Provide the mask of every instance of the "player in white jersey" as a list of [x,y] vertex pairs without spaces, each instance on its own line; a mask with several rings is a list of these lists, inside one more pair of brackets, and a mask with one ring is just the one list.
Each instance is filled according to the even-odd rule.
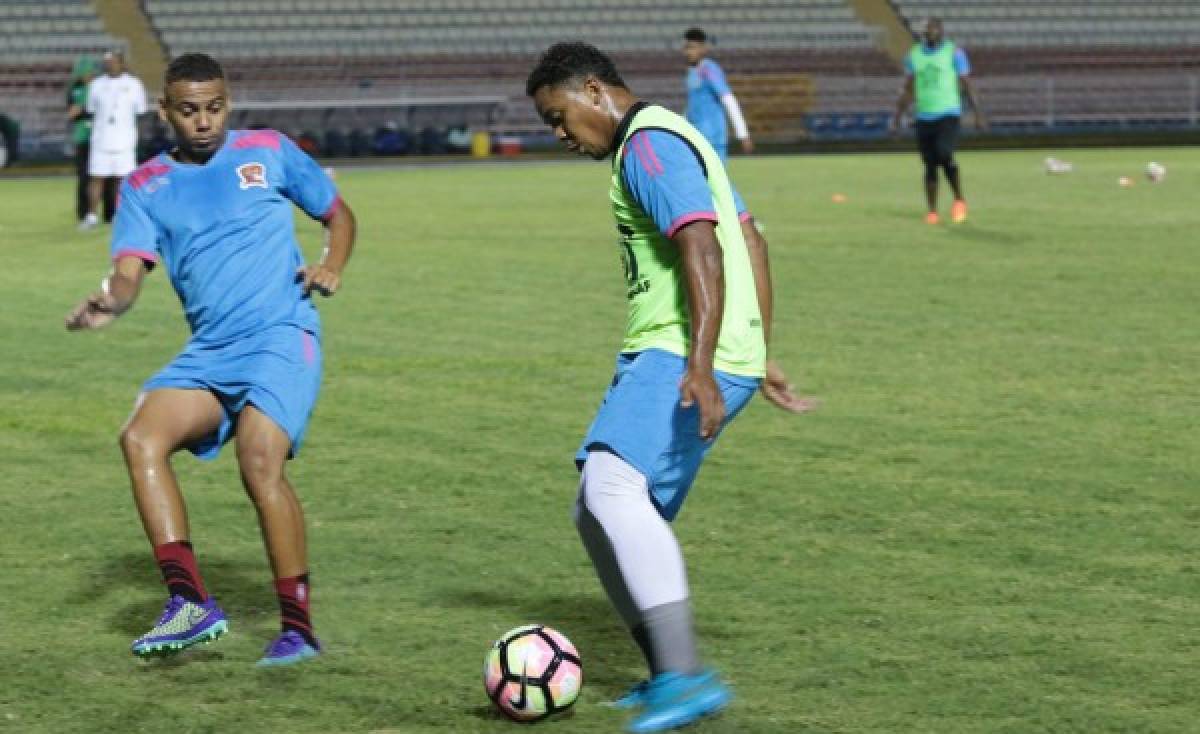
[[88,211],[80,225],[80,229],[90,229],[98,224],[98,210],[106,179],[122,179],[137,167],[136,153],[138,132],[137,117],[147,112],[146,94],[141,82],[125,70],[125,61],[121,51],[111,51],[104,55],[105,74],[95,78],[89,85],[87,100],[87,112],[91,114],[93,122],[88,167],[89,178]]

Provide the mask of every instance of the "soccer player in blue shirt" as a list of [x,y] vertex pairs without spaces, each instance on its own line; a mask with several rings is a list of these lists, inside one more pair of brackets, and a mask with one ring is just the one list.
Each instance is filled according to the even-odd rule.
[[[320,322],[310,294],[335,294],[355,239],[355,218],[322,168],[284,136],[272,130],[242,131],[225,129],[231,103],[222,67],[206,54],[184,54],[168,65],[159,114],[174,129],[178,147],[145,163],[124,181],[112,238],[113,269],[101,286],[66,317],[71,330],[102,328],[132,307],[146,274],[161,263],[180,299],[193,335],[181,353],[144,386],[120,438],[137,508],[170,596],[155,626],[131,645],[135,656],[169,654],[216,638],[228,629],[225,614],[206,590],[193,553],[185,505],[170,463],[171,455],[184,448],[203,459],[213,459],[226,441],[234,438],[242,482],[256,508],[282,612],[282,632],[267,647],[259,666],[285,665],[318,655],[320,648],[309,614],[310,595],[303,512],[285,473],[285,462],[298,451],[319,390],[322,363]],[[293,232],[292,203],[325,224],[328,244],[319,264],[305,265]]]
[[727,135],[726,114],[744,153],[753,153],[754,146],[739,105],[728,84],[723,71],[717,62],[707,57],[709,48],[705,31],[699,28],[690,28],[684,34],[684,54],[689,65],[686,77],[687,99],[686,119],[704,135],[724,162],[727,160]]

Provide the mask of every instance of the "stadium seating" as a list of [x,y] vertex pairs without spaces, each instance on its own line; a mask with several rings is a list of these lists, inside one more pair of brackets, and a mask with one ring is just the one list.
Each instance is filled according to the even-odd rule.
[[1192,0],[1157,0],[1153,2],[1132,2],[1127,0],[978,0],[968,3],[939,0],[898,0],[896,4],[903,15],[914,23],[931,16],[943,16],[947,33],[963,44],[975,47],[1080,47],[1194,45],[1200,42],[1200,4]]
[[0,64],[22,66],[51,63],[69,64],[75,55],[116,47],[119,43],[105,32],[92,7],[83,0],[5,0],[0,6],[0,26],[5,30],[0,35]]
[[673,2],[642,0],[576,0],[556,3],[540,0],[448,0],[440,3],[421,0],[297,0],[262,0],[252,3],[217,0],[200,4],[185,0],[147,0],[146,8],[169,48],[207,51],[226,58],[255,58],[279,56],[386,56],[432,54],[533,54],[555,40],[583,37],[611,51],[676,49],[681,28],[703,22],[725,48],[791,49],[796,48],[872,48],[873,32],[861,24],[842,0],[776,0]]
[[[639,93],[676,109],[684,108],[680,35],[684,27],[702,25],[714,39],[714,54],[727,71],[759,140],[791,142],[805,138],[868,138],[881,136],[900,81],[900,68],[882,49],[881,32],[859,21],[848,0],[208,0],[143,0],[141,6],[168,55],[194,50],[212,53],[224,63],[243,109],[234,124],[267,124],[336,137],[385,128],[486,127],[499,135],[527,135],[544,129],[524,97],[523,80],[535,55],[554,41],[581,37],[613,53],[625,77]],[[1130,0],[894,0],[893,7],[912,28],[932,14],[944,17],[948,35],[967,48],[992,122],[1002,129],[1068,130],[1091,127],[1170,127],[1195,124],[1200,106],[1200,4],[1193,0],[1137,2]],[[113,47],[90,3],[79,0],[6,0],[0,4],[0,108],[20,121],[30,144],[43,151],[61,148],[63,92],[70,61],[78,54]]]
[[[382,98],[432,94],[457,95],[501,94],[509,100],[485,120],[497,133],[525,133],[542,129],[523,97],[523,80],[535,55],[555,41],[583,38],[613,53],[627,79],[642,93],[680,110],[683,106],[681,32],[690,25],[703,25],[711,35],[723,64],[743,79],[756,75],[755,90],[764,92],[758,99],[780,99],[783,91],[803,82],[796,77],[819,69],[891,74],[895,68],[877,48],[877,32],[859,21],[844,0],[686,0],[446,0],[261,0],[251,3],[217,2],[201,5],[184,0],[146,0],[145,8],[170,51],[203,50],[223,59],[242,99],[279,100],[325,94],[343,98]],[[785,113],[798,124],[801,116],[795,105],[755,104],[754,95],[743,101],[757,126],[785,138],[798,133],[772,117]],[[382,124],[387,120],[360,112],[338,115],[335,124]],[[478,110],[447,111],[446,124],[479,124]],[[238,8],[236,15],[218,12],[225,6]]]
[[895,5],[916,32],[927,17],[942,17],[947,36],[967,49],[978,84],[994,123],[1013,130],[1052,130],[1156,128],[1196,125],[1198,108],[1197,73],[1200,69],[1200,4],[1192,0],[1161,0],[1137,3],[1126,0],[977,0],[967,3],[938,0],[896,0]]
[[59,151],[65,135],[64,108],[65,87],[73,59],[82,54],[97,54],[101,51],[125,46],[122,42],[107,34],[91,5],[84,0],[4,0],[0,5],[0,106],[0,112],[14,118],[22,128],[22,146],[25,154]]

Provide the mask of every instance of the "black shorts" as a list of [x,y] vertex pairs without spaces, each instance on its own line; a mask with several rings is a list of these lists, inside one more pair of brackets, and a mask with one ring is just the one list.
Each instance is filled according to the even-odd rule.
[[959,134],[960,126],[960,117],[956,115],[950,115],[934,120],[926,121],[916,120],[916,134],[921,158],[926,165],[933,165],[951,162]]

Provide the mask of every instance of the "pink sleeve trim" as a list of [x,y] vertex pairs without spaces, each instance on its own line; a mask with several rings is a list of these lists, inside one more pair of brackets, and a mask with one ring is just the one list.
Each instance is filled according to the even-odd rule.
[[340,207],[343,203],[340,195],[337,195],[332,203],[328,208],[318,219],[323,222],[328,222]]
[[717,222],[718,220],[716,212],[710,211],[705,211],[701,212],[694,212],[680,216],[673,221],[665,234],[668,238],[672,237],[683,227],[695,221],[706,221]]
[[739,216],[739,222],[744,222],[748,221],[752,219],[752,214],[748,211],[743,211]]
[[159,258],[157,254],[149,251],[135,248],[122,248],[115,252],[112,259],[115,262],[123,257],[136,257],[148,263],[157,263]]
[[279,150],[281,146],[280,139],[280,133],[272,129],[264,129],[246,132],[232,142],[233,149],[245,149],[257,147],[264,147],[276,150]]

